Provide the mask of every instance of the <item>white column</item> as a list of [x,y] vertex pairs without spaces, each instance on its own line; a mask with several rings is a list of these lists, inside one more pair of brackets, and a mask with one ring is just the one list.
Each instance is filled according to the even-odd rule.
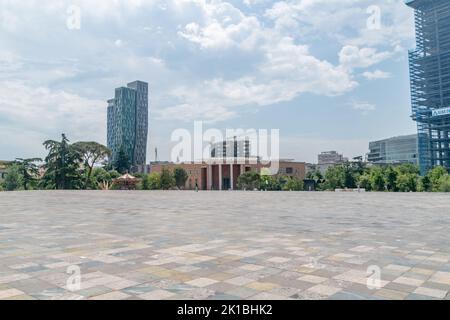
[[221,192],[223,188],[223,184],[222,169],[222,164],[219,164],[219,189]]
[[234,190],[234,164],[233,162],[230,166],[230,178],[231,184],[230,182],[231,188],[229,189]]

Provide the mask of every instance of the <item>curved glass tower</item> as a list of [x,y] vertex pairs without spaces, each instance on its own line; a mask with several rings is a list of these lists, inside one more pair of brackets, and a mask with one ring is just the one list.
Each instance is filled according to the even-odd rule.
[[108,101],[107,124],[107,144],[112,153],[111,162],[115,161],[121,149],[125,151],[133,167],[141,166],[146,164],[147,143],[148,133],[148,84],[141,81],[136,81],[129,84],[125,87],[115,89],[115,98]]

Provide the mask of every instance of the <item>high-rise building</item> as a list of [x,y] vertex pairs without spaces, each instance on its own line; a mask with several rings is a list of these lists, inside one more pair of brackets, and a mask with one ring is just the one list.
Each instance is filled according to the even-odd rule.
[[115,98],[108,100],[107,125],[107,144],[112,153],[111,161],[113,162],[117,159],[120,149],[124,151],[133,167],[142,167],[146,162],[148,130],[148,84],[141,81],[136,81],[127,85],[127,87],[122,87],[115,89]]
[[250,141],[247,139],[241,139],[233,138],[235,139],[226,140],[213,144],[211,148],[211,158],[250,158]]
[[407,163],[418,164],[418,143],[417,134],[395,137],[378,141],[369,142],[369,147],[368,162],[376,164],[396,164]]
[[433,166],[441,165],[450,170],[450,48],[450,0],[410,0],[405,3],[414,9],[415,13],[416,35],[416,49],[409,52],[412,107],[412,118],[417,122],[418,128],[419,163],[423,174]]
[[318,163],[317,168],[323,175],[328,169],[328,168],[345,162],[349,160],[346,158],[341,154],[340,154],[336,151],[328,151],[326,152],[321,152],[318,156]]

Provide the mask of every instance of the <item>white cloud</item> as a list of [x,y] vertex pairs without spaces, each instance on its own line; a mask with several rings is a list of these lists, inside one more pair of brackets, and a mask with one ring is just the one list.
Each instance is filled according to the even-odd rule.
[[362,101],[353,101],[351,104],[353,109],[357,111],[361,111],[364,114],[368,114],[366,113],[374,111],[376,110],[376,106],[375,105],[368,102]]
[[368,71],[364,72],[363,75],[366,79],[371,80],[383,79],[387,79],[391,77],[391,74],[388,72],[386,72],[379,70],[372,71],[374,72]]
[[92,100],[61,90],[51,90],[46,87],[30,87],[20,82],[14,81],[2,81],[0,84],[0,112],[1,116],[0,127],[5,128],[21,128],[21,130],[29,132],[35,132],[34,136],[30,136],[29,139],[34,140],[34,144],[41,145],[43,141],[37,140],[33,137],[37,135],[40,139],[44,134],[47,138],[58,138],[59,134],[63,132],[67,133],[72,140],[93,140],[101,142],[105,142],[106,130],[105,124],[106,114],[105,101]]
[[366,68],[379,63],[387,59],[392,55],[388,52],[379,52],[373,48],[360,48],[356,46],[348,45],[343,47],[339,53],[339,60],[342,65],[346,67],[353,68]]

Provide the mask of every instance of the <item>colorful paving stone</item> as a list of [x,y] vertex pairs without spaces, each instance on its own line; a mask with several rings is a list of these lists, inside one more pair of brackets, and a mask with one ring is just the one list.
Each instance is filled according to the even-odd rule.
[[359,299],[450,299],[450,239],[448,235],[450,204],[448,196],[441,194],[380,194],[229,192],[39,192],[0,193],[0,299],[80,300],[84,299],[101,300],[220,299],[331,299],[336,300]]

